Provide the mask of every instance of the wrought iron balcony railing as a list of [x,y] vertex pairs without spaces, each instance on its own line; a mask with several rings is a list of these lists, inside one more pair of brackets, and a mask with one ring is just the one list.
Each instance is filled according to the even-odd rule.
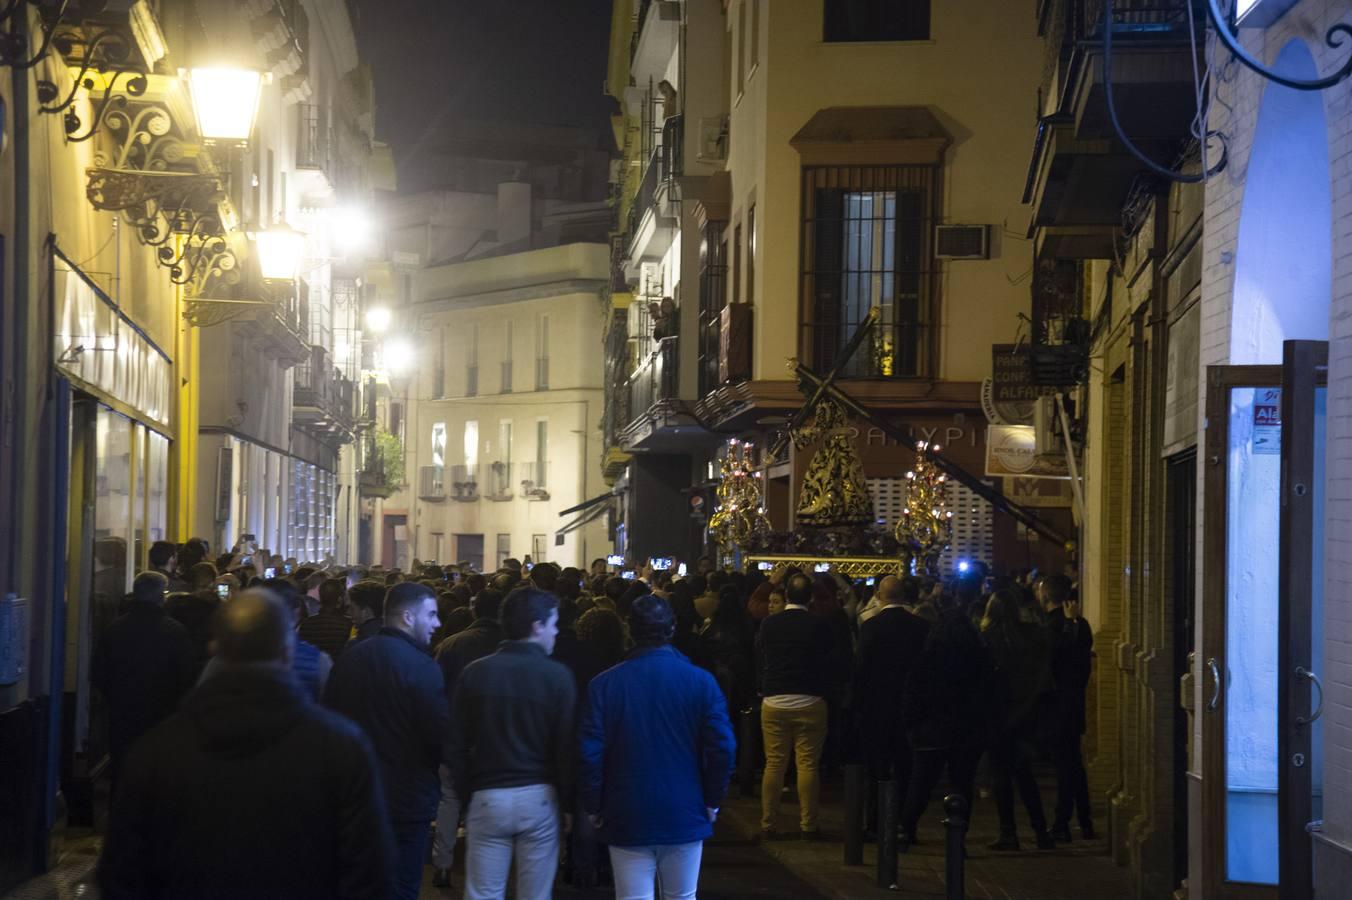
[[452,500],[462,501],[471,501],[479,499],[478,464],[451,466],[450,496]]
[[635,417],[642,415],[660,401],[676,399],[678,395],[678,337],[668,337],[655,342],[655,348],[628,380],[630,414]]

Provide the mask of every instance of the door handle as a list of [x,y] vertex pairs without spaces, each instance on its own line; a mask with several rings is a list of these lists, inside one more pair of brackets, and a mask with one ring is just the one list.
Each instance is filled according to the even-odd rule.
[[1321,681],[1316,674],[1304,667],[1296,667],[1295,672],[1296,679],[1308,679],[1318,691],[1318,702],[1314,711],[1308,718],[1300,716],[1296,717],[1295,721],[1297,725],[1304,725],[1311,724],[1321,717],[1324,704],[1324,692]]
[[1213,686],[1211,696],[1207,702],[1206,709],[1211,712],[1215,712],[1218,708],[1221,690],[1221,678],[1217,661],[1215,657],[1210,657],[1207,661],[1207,665],[1211,675]]

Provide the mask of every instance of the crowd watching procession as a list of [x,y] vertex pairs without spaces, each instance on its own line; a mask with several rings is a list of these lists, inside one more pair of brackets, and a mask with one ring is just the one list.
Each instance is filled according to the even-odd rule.
[[[620,898],[695,898],[701,858],[735,771],[760,791],[760,840],[823,840],[819,819],[821,782],[849,762],[863,764],[872,780],[895,782],[899,848],[939,838],[938,812],[925,817],[935,791],[994,800],[1001,829],[992,851],[1020,850],[1016,790],[1034,847],[1045,850],[1094,832],[1081,747],[1093,641],[1071,578],[1061,574],[992,577],[975,561],[948,580],[889,576],[852,581],[830,571],[717,569],[711,560],[618,573],[600,558],[588,570],[509,559],[493,573],[413,561],[409,571],[298,564],[245,538],[232,551],[213,558],[205,541],[155,544],[111,625],[97,638],[91,678],[107,704],[112,785],[111,811],[98,876],[107,898],[417,898],[430,852],[434,886],[450,890],[457,840],[464,842],[463,897],[505,898],[510,881],[519,900],[551,897],[555,882],[612,885]],[[1045,762],[1057,773],[1050,820],[1033,765]]]

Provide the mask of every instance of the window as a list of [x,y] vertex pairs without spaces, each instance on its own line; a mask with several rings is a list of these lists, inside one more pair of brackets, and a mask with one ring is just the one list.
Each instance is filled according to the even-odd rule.
[[472,468],[478,465],[479,433],[478,422],[474,420],[468,420],[465,425],[463,440],[463,450],[466,466]]
[[513,322],[507,319],[504,323],[504,339],[503,356],[501,366],[501,393],[512,393],[513,375],[512,367],[513,355],[512,351],[513,335]]
[[731,288],[732,292],[731,303],[737,303],[741,302],[741,272],[742,250],[742,237],[743,231],[742,224],[737,224],[734,229],[733,246],[732,281]]
[[719,385],[719,365],[721,314],[726,295],[726,244],[722,239],[725,223],[718,221],[709,221],[701,237],[699,256],[699,307],[700,313],[699,348],[700,362],[699,366],[700,392],[701,398],[712,391]]
[[937,166],[905,166],[897,167],[816,167],[804,169],[803,282],[806,315],[802,351],[817,371],[827,371],[873,307],[881,314],[869,340],[856,351],[842,372],[848,376],[921,376],[931,371],[928,328],[931,318],[932,249],[930,245]]
[[445,462],[446,438],[446,426],[444,422],[433,423],[432,429],[431,450],[431,465],[438,468],[444,468]]
[[446,397],[445,390],[445,329],[441,328],[436,331],[437,338],[434,363],[432,375],[432,397],[437,398]]
[[746,303],[755,303],[754,287],[755,283],[756,231],[755,205],[753,202],[748,208],[747,221],[747,261],[746,265],[747,271]]
[[743,1],[738,8],[737,37],[737,88],[739,97],[743,90],[747,69],[746,42],[747,22],[747,0]]
[[506,560],[511,557],[510,544],[510,534],[500,533],[496,535],[496,564],[498,569],[502,568]]
[[546,561],[547,543],[546,534],[532,534],[532,563],[537,565]]
[[918,41],[930,39],[930,0],[824,0],[824,41],[831,42]]
[[752,75],[758,64],[758,47],[760,31],[759,25],[761,0],[749,0],[751,7],[750,29],[747,43],[749,50],[749,57],[748,76]]
[[466,385],[465,396],[469,397],[478,396],[478,323],[471,323],[466,332],[466,349],[465,353],[466,365]]
[[537,423],[536,453],[532,480],[538,489],[544,489],[547,485],[548,451],[548,419],[539,419]]
[[497,447],[493,449],[492,460],[488,477],[488,494],[490,498],[502,500],[510,498],[512,491],[512,447],[513,425],[511,420],[501,420],[499,424]]
[[388,431],[395,436],[402,436],[403,416],[403,404],[396,402],[389,403]]
[[536,317],[536,369],[535,390],[540,391],[547,390],[549,386],[549,317],[546,313]]

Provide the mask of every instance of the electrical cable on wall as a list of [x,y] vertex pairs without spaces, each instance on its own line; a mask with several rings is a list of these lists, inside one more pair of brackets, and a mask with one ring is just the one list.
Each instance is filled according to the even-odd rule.
[[[1201,183],[1223,170],[1228,160],[1228,141],[1225,135],[1217,131],[1205,130],[1199,140],[1203,145],[1213,137],[1220,141],[1222,149],[1220,160],[1213,169],[1208,170],[1204,163],[1199,173],[1186,173],[1167,168],[1146,156],[1127,135],[1120,121],[1115,103],[1112,79],[1113,0],[1103,0],[1103,76],[1105,101],[1111,123],[1119,139],[1127,150],[1152,172],[1169,180],[1184,183]],[[1199,120],[1205,123],[1206,107],[1199,102],[1193,129]],[[1194,37],[1194,73],[1196,78],[1195,58],[1196,50]],[[1201,90],[1198,84],[1196,92],[1200,102]],[[1203,161],[1207,157],[1203,149]]]

